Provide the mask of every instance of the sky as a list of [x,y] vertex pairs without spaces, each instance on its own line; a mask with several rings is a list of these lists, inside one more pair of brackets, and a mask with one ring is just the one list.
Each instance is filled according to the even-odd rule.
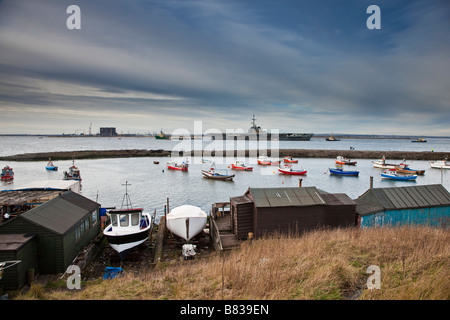
[[[182,128],[192,132],[195,124],[201,124],[201,130],[249,129],[253,114],[262,128],[287,132],[370,134],[427,135],[450,136],[450,2],[434,0],[342,0],[173,0],[0,0],[0,134],[63,134],[98,133],[100,127],[116,127],[118,133],[153,133],[162,130],[167,133]],[[372,20],[374,11],[366,12],[370,5],[379,6],[379,20]],[[79,21],[67,8],[75,4],[80,8]],[[381,29],[369,29],[367,20],[379,22]],[[79,22],[80,29],[68,29],[67,22]]]

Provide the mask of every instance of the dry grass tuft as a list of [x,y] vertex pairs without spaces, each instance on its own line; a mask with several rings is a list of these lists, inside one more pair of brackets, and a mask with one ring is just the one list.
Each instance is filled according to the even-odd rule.
[[[447,273],[450,268],[450,235],[447,230],[423,227],[403,227],[399,228],[379,228],[362,230],[353,228],[310,232],[299,237],[289,236],[275,236],[244,243],[240,249],[225,253],[215,253],[208,260],[189,261],[177,266],[163,265],[136,276],[131,274],[112,280],[89,282],[79,291],[60,290],[41,293],[37,296],[21,296],[22,299],[149,299],[192,300],[201,299],[248,299],[252,300],[329,299],[335,300],[352,298],[367,299],[411,299],[448,300],[450,296],[450,281]],[[366,284],[369,275],[366,271],[369,265],[378,265],[381,270],[381,289],[368,290]]]

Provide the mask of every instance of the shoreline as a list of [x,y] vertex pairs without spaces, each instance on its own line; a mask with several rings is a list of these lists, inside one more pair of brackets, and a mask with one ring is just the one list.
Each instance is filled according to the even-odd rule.
[[[213,150],[210,155],[203,155],[203,150],[185,151],[174,152],[160,149],[156,150],[134,149],[126,149],[122,150],[93,150],[71,151],[53,152],[31,153],[20,154],[0,157],[0,161],[46,161],[50,158],[54,161],[84,159],[120,158],[139,157],[169,157],[173,155],[177,157],[196,156],[202,157],[215,156],[215,152]],[[448,158],[450,152],[412,151],[380,151],[346,150],[332,150],[300,149],[280,149],[277,156],[281,158],[287,156],[291,156],[295,158],[335,158],[338,156],[343,156],[352,159],[372,159],[377,160],[385,156],[386,159],[399,160],[427,160],[434,161]],[[224,156],[244,156],[245,151],[245,157],[264,155],[254,150],[224,150],[219,152]],[[269,149],[266,156],[271,156]]]

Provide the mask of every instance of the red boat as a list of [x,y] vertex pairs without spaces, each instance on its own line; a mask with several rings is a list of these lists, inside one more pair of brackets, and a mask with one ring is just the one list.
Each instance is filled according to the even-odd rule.
[[176,163],[170,162],[167,163],[167,167],[170,171],[171,170],[188,171],[188,164],[184,162],[181,165]]
[[287,156],[283,159],[284,163],[298,163],[298,160],[294,160],[292,157]]
[[12,168],[8,166],[6,166],[2,169],[1,176],[1,181],[10,181],[14,179],[14,173]]
[[285,166],[285,168],[278,168],[278,171],[283,174],[292,175],[304,175],[308,172],[305,170],[293,170],[291,166]]
[[231,164],[231,168],[235,170],[252,171],[253,169],[253,167],[249,167],[244,164],[244,162],[240,161],[235,161],[235,162]]

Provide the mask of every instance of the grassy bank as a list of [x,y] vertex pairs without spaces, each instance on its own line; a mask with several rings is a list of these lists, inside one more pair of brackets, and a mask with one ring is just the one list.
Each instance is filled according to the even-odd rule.
[[[17,299],[74,299],[78,300],[119,299],[180,299],[184,300],[213,299],[287,300],[296,299],[401,299],[449,300],[450,296],[450,279],[447,274],[450,269],[450,234],[448,230],[419,227],[402,227],[364,230],[352,228],[348,229],[311,232],[300,237],[273,237],[244,243],[240,249],[225,253],[215,252],[207,259],[181,262],[174,264],[160,264],[154,268],[112,280],[98,280],[82,283],[82,289],[73,291],[65,289],[65,283],[58,290],[34,285],[30,291],[17,297]],[[381,289],[367,290],[366,283],[369,276],[366,272],[369,265],[378,265],[381,271]]]

